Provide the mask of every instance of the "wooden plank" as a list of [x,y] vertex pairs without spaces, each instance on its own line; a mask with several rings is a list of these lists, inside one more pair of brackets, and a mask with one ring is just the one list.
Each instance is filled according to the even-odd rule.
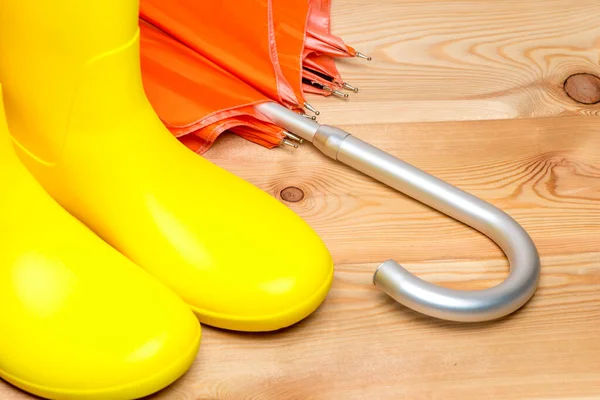
[[498,322],[467,325],[434,320],[405,309],[375,289],[370,280],[377,263],[392,256],[426,279],[456,288],[484,288],[499,282],[508,270],[500,251],[478,234],[421,205],[327,159],[309,147],[294,151],[266,151],[234,137],[225,137],[209,155],[210,159],[276,196],[287,186],[297,186],[305,192],[305,199],[289,205],[321,234],[334,255],[337,267],[335,283],[327,301],[313,317],[284,332],[262,335],[246,335],[207,329],[200,358],[185,379],[155,399],[467,399],[593,399],[600,395],[600,342],[596,339],[600,316],[600,136],[596,118],[566,117],[527,120],[349,126],[357,135],[507,210],[531,233],[542,255],[543,275],[538,293],[522,311]]
[[374,61],[344,60],[339,63],[344,78],[362,90],[349,101],[310,99],[325,115],[324,120],[333,123],[381,123],[494,119],[553,116],[567,114],[598,114],[598,107],[578,104],[565,95],[563,84],[570,75],[581,72],[600,75],[600,10],[595,0],[572,1],[568,0],[442,0],[380,0],[376,1],[340,0],[333,2],[333,31],[358,49],[374,57]]
[[[412,164],[500,207],[512,215],[529,231],[544,254],[562,254],[566,251],[598,251],[600,244],[590,238],[596,233],[600,223],[600,164],[600,137],[597,119],[593,117],[562,117],[523,120],[346,126],[350,132]],[[329,160],[312,147],[304,146],[298,150],[269,151],[227,136],[208,154],[208,158],[276,196],[287,186],[300,187],[306,194],[301,202],[288,204],[324,238],[338,263],[376,263],[392,257],[402,262],[447,259],[467,260],[501,256],[500,251],[483,236],[347,167]],[[266,174],[264,165],[270,165]]]

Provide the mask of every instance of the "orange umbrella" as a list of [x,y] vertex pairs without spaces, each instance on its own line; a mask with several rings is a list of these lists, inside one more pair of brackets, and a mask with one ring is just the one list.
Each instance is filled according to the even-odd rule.
[[[141,0],[140,16],[143,75],[148,97],[166,126],[187,146],[198,153],[206,151],[223,131],[229,130],[249,140],[270,148],[282,144],[293,145],[284,131],[258,116],[249,105],[259,101],[274,100],[293,110],[301,111],[303,106],[318,114],[304,99],[304,92],[307,87],[314,93],[324,94],[339,93],[340,86],[328,91],[307,84],[302,75],[305,32],[309,7],[306,0],[281,0],[275,1],[245,0],[232,7],[224,4],[177,1],[167,3],[157,0]],[[216,22],[225,18],[240,29],[233,31]],[[315,75],[310,78],[321,88],[330,83]],[[252,44],[256,41],[261,42],[256,47]],[[207,97],[215,100],[206,102]]]
[[[498,318],[511,313],[525,304],[536,290],[540,273],[539,255],[529,235],[509,216],[497,208],[382,151],[337,128],[319,124],[298,114],[301,100],[295,95],[293,87],[285,78],[276,41],[286,37],[274,33],[273,3],[286,0],[245,0],[241,2],[196,2],[191,0],[169,3],[156,0],[142,0],[143,17],[150,15],[149,20],[164,32],[142,24],[142,48],[144,84],[157,112],[176,135],[194,132],[182,139],[189,147],[202,149],[223,129],[236,129],[251,140],[260,136],[265,140],[274,139],[273,133],[259,135],[262,128],[272,129],[295,140],[311,142],[327,156],[366,174],[478,230],[496,242],[507,254],[512,269],[507,279],[493,288],[475,291],[463,291],[439,287],[416,277],[393,260],[386,261],[374,273],[374,283],[386,293],[406,306],[435,317],[458,321],[484,321]],[[327,91],[332,77],[315,70],[301,73],[298,65],[298,76],[302,75],[303,82]],[[289,49],[286,44],[279,47]]]

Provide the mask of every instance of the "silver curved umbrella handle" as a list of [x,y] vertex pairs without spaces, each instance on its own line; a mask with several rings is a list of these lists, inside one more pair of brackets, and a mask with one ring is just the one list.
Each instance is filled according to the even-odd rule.
[[310,141],[325,154],[392,187],[397,190],[476,229],[490,238],[502,249],[508,258],[511,268],[508,277],[499,285],[485,290],[469,291],[456,290],[440,287],[420,279],[391,259],[379,266],[374,276],[374,284],[400,303],[422,313],[442,319],[466,322],[474,322],[496,319],[514,312],[526,303],[536,291],[540,275],[540,262],[537,250],[531,238],[517,222],[504,212],[488,203],[453,186],[387,153],[352,136],[343,130],[309,121],[276,104],[266,103],[256,107],[275,122],[306,140]]

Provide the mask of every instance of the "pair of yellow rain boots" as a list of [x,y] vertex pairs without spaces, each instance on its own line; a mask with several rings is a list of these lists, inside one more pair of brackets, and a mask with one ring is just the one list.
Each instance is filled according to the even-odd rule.
[[[56,0],[51,2],[0,0],[0,80],[6,112],[0,107],[0,355],[0,377],[33,394],[55,399],[134,399],[162,389],[184,373],[195,358],[200,340],[200,322],[226,329],[246,331],[269,331],[292,325],[313,312],[325,298],[333,277],[332,259],[325,246],[307,224],[272,197],[187,150],[162,126],[143,93],[139,63],[138,0]],[[301,250],[290,257],[288,250],[290,243]]]

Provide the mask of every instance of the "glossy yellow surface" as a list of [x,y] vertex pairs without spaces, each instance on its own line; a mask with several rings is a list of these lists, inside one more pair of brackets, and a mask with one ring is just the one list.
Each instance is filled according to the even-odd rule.
[[0,97],[0,224],[0,377],[29,392],[45,397],[60,399],[132,399],[152,393],[165,387],[185,372],[197,354],[200,337],[199,323],[193,314],[177,296],[95,235],[58,205],[39,185],[14,154],[6,126]]
[[295,214],[273,197],[189,151],[170,134],[155,115],[143,92],[139,67],[138,5],[136,0],[60,0],[49,2],[0,0],[5,12],[0,21],[0,79],[5,85],[8,121],[22,160],[54,198],[108,242],[175,291],[193,308],[202,322],[227,329],[250,331],[275,330],[295,323],[313,312],[326,297],[333,277],[332,259],[327,249],[312,229]]

